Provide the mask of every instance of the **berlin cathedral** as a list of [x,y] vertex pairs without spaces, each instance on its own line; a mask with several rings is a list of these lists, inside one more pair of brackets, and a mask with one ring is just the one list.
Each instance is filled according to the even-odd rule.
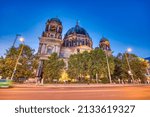
[[[50,18],[46,23],[45,31],[43,32],[41,37],[40,38],[38,53],[40,61],[39,62],[39,66],[37,72],[37,76],[40,76],[42,69],[43,61],[48,59],[49,56],[53,53],[57,53],[58,56],[63,59],[67,67],[68,59],[71,54],[76,54],[80,52],[82,53],[84,51],[89,51],[93,50],[93,44],[92,39],[86,30],[80,26],[79,25],[77,21],[77,23],[75,26],[75,27],[70,28],[66,33],[62,39],[62,35],[63,27],[62,22],[57,18]],[[102,50],[106,51],[110,54],[111,54],[111,50],[109,40],[103,37],[102,38],[100,41],[99,46]]]

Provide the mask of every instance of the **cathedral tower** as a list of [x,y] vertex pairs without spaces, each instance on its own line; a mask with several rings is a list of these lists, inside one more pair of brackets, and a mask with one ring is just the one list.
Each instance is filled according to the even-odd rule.
[[112,52],[110,47],[110,43],[108,39],[104,37],[102,37],[100,41],[99,46],[103,51],[107,52],[108,55],[112,55]]
[[54,54],[54,52],[58,54],[59,57],[59,55],[62,42],[62,28],[63,30],[62,22],[57,18],[53,18],[47,21],[45,31],[43,33],[41,39],[40,37],[40,42],[38,52],[39,57],[40,55],[40,59],[47,59],[49,55],[50,56],[53,52]]
[[45,31],[43,32],[41,37],[39,38],[40,40],[38,51],[39,61],[39,65],[36,73],[37,79],[37,80],[41,82],[43,81],[42,77],[43,71],[43,61],[48,59],[49,56],[53,53],[57,53],[58,57],[59,56],[62,43],[62,28],[63,30],[62,22],[57,18],[53,18],[49,20],[46,23]]

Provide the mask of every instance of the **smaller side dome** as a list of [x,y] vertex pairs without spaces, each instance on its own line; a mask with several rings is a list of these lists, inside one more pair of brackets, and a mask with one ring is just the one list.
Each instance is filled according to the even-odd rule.
[[100,41],[101,42],[108,41],[109,43],[109,41],[107,38],[103,37],[102,37]]
[[111,51],[110,44],[109,40],[107,38],[103,37],[102,37],[99,44],[99,47],[103,50]]

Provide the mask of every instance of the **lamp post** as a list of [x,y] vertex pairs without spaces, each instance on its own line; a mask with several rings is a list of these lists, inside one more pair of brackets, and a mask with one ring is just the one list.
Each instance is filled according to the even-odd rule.
[[19,55],[16,62],[13,72],[11,78],[12,81],[14,76],[14,75],[16,71],[19,60],[23,50],[24,46],[24,38],[21,37],[19,40],[21,40],[19,41],[23,43],[23,44],[19,53]]
[[127,55],[127,53],[132,51],[132,49],[131,48],[127,48],[127,50],[125,52],[125,57],[127,62],[128,68],[129,69],[128,73],[131,77],[134,84],[134,79],[131,68]]
[[19,36],[20,38],[21,34],[16,34],[16,36],[12,46],[12,48],[14,48],[16,41],[18,38]]
[[105,52],[107,65],[108,74],[110,85],[112,83],[111,76],[109,63],[108,58],[108,54],[106,50]]

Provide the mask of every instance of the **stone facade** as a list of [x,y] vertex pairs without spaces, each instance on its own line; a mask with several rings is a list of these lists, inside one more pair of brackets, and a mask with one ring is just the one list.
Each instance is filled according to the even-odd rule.
[[[39,38],[40,40],[38,51],[39,59],[39,66],[37,72],[37,77],[41,77],[43,65],[43,61],[48,59],[48,58],[51,54],[55,52],[59,57],[63,59],[66,64],[66,68],[68,65],[68,58],[69,58],[71,54],[76,54],[79,52],[87,51],[91,51],[93,48],[93,43],[91,38],[85,29],[79,26],[78,21],[77,23],[75,26],[75,27],[70,28],[64,36],[64,38],[62,38],[62,34],[63,26],[61,21],[57,18],[53,18],[47,21],[45,31],[43,32],[41,37]],[[101,40],[99,45],[101,49],[102,49],[108,53],[108,55],[111,55],[110,43],[109,42],[106,38],[103,37]]]

